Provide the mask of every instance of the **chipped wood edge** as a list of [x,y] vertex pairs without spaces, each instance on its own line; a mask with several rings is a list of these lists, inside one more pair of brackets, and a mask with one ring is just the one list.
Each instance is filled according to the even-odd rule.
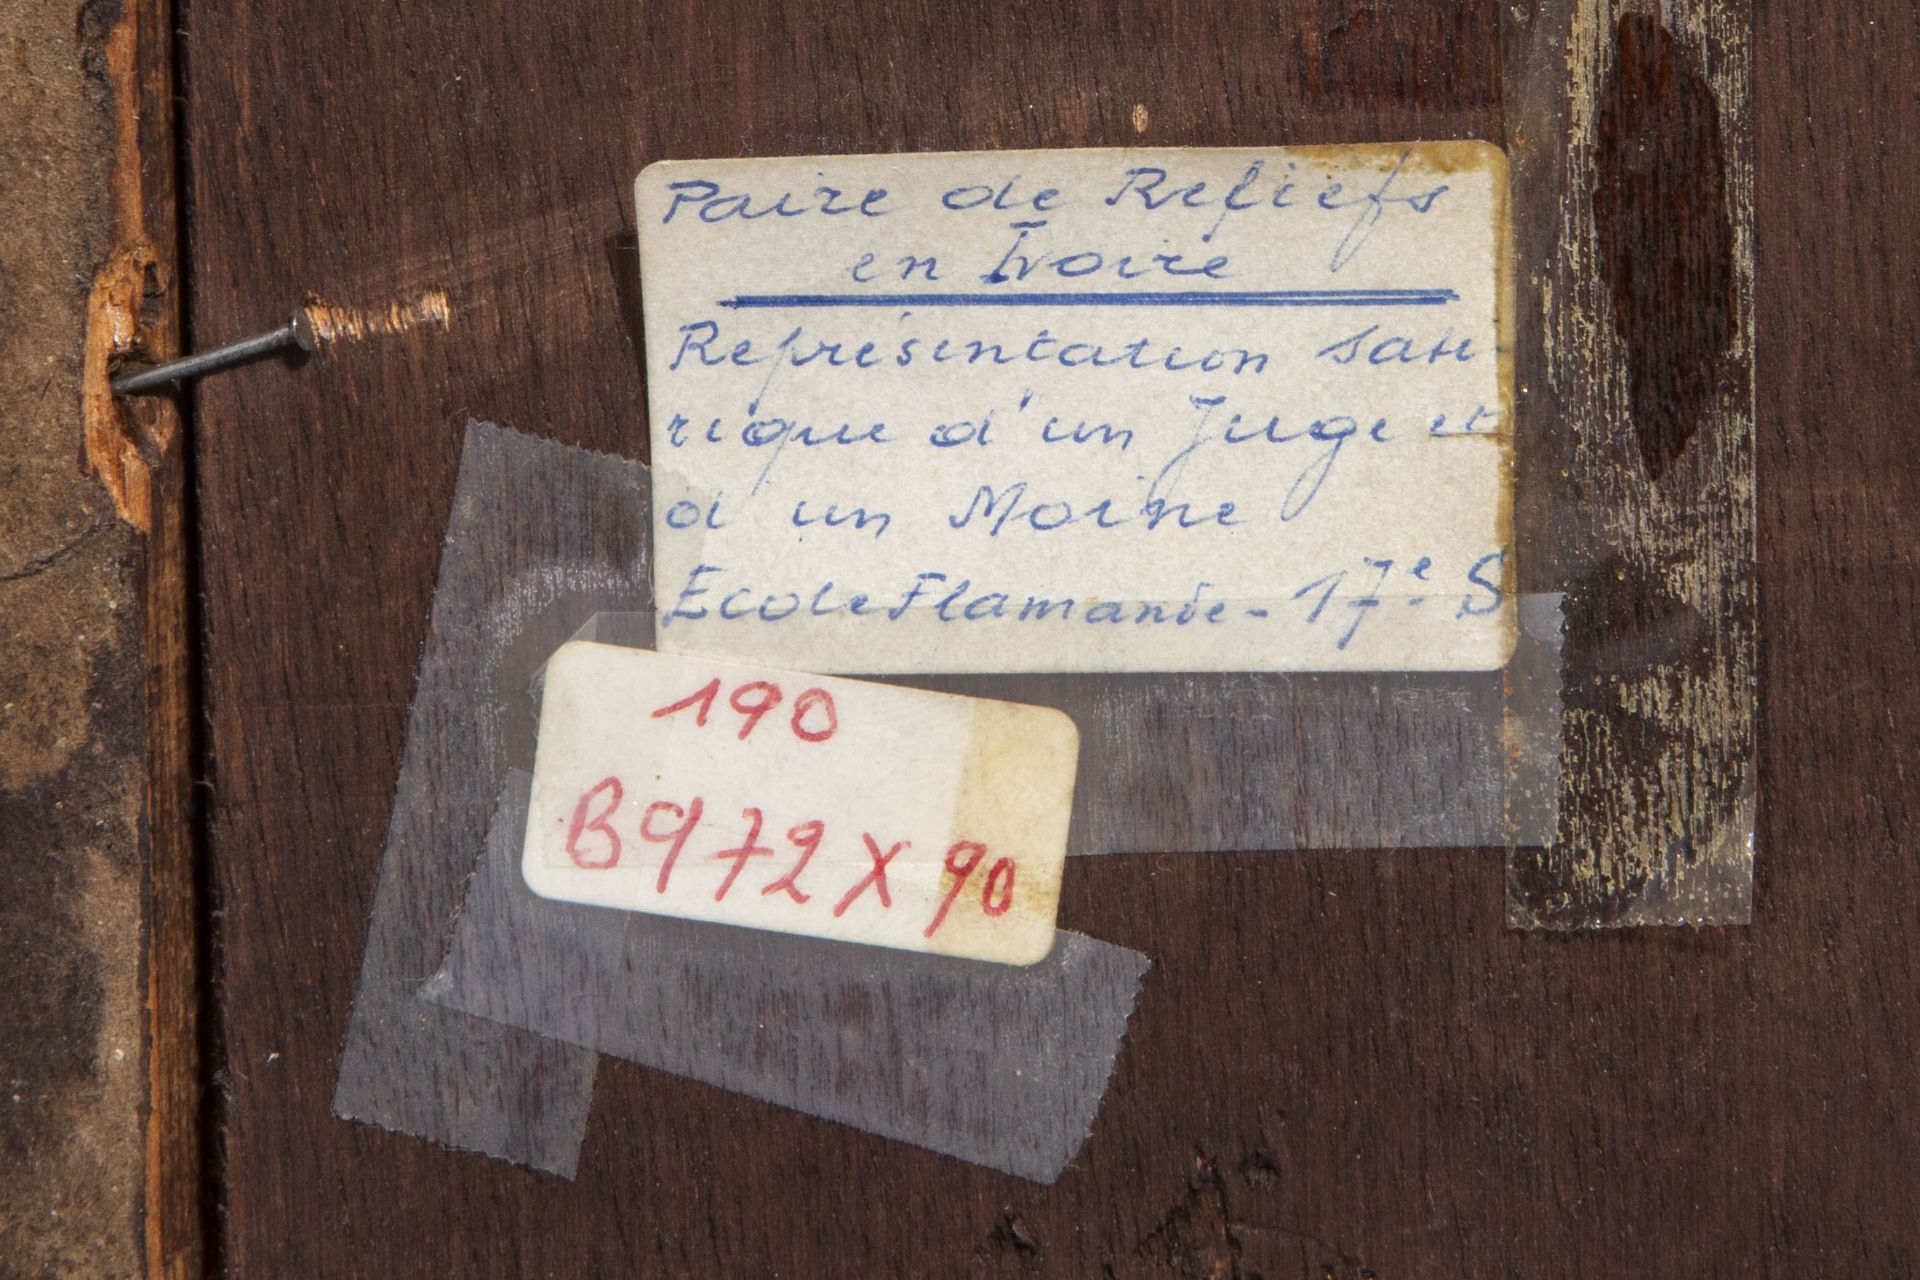
[[148,1276],[182,1278],[204,1274],[209,1256],[203,1215],[201,989],[195,817],[191,540],[184,422],[172,397],[116,400],[108,382],[122,359],[169,359],[181,351],[174,103],[173,0],[130,0],[105,33],[102,52],[111,90],[114,146],[109,175],[114,240],[89,289],[82,375],[83,460],[112,497],[118,516],[142,535],[138,582],[146,663],[146,774],[142,830],[146,1101],[144,1118],[143,1254]]

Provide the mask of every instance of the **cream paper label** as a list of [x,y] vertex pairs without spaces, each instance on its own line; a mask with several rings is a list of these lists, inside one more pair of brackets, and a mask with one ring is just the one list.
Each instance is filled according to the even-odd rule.
[[661,162],[636,180],[651,419],[659,647],[735,660],[836,672],[1495,669],[1512,649],[1506,159],[1490,144],[1447,143],[1300,148],[1044,151]]
[[548,898],[1023,966],[1040,960],[1052,947],[1080,739],[1071,719],[1056,710],[583,642],[564,645],[547,664],[522,870],[530,889]]

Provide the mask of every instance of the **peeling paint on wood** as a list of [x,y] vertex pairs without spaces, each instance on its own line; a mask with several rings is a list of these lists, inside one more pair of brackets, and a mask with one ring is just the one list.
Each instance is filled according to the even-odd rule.
[[1523,590],[1564,589],[1567,611],[1560,836],[1548,850],[1516,850],[1509,862],[1509,920],[1524,927],[1746,922],[1751,906],[1755,689],[1753,344],[1753,207],[1748,6],[1693,0],[1650,6],[1597,0],[1563,0],[1509,16],[1506,70],[1522,300],[1519,407],[1522,426],[1520,564]]

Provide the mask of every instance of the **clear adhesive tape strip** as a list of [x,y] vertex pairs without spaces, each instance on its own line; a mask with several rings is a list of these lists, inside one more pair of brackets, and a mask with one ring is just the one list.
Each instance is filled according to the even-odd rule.
[[444,965],[422,992],[432,1002],[1044,1183],[1053,1181],[1084,1142],[1103,1098],[1147,962],[1141,953],[1062,930],[1049,957],[1030,967],[1000,965],[544,900],[527,891],[519,870],[530,774],[515,771],[499,804]]
[[[365,954],[334,1101],[337,1114],[564,1174],[574,1169],[591,1092],[595,1053],[560,1034],[537,1035],[453,1005],[508,1014],[448,949],[449,932],[508,768],[531,763],[536,701],[527,693],[548,653],[574,634],[639,646],[651,643],[649,475],[642,464],[470,422]],[[1499,845],[1527,840],[1523,826],[1551,821],[1551,788],[1529,787],[1533,807],[1509,805],[1506,786],[1517,740],[1555,746],[1558,736],[1515,732],[1550,709],[1557,724],[1558,627],[1523,629],[1521,652],[1508,672],[1462,674],[914,676],[916,686],[1060,706],[1080,724],[1083,741],[1073,852]],[[1081,1064],[1103,1082],[1144,958],[1082,938],[1056,950],[1062,986],[1019,996],[1037,1013],[1062,991],[1095,1014],[1081,1030],[1109,1048]],[[916,1136],[844,1097],[804,1097],[795,1088],[659,1047],[636,1022],[606,1028],[607,1050],[724,1084],[944,1150],[956,1145],[937,1125]],[[996,1165],[1042,1175],[1068,1136],[1063,1129],[1001,1156]],[[426,1001],[419,984],[451,957]],[[703,927],[658,920],[646,933]],[[1073,983],[1108,982],[1096,998]],[[1530,760],[1534,778],[1558,760]],[[780,946],[831,947],[804,939]]]
[[[1352,848],[1506,847],[1544,844],[1554,834],[1559,793],[1561,597],[1542,594],[1518,597],[1518,638],[1507,668],[1490,672],[1277,674],[1267,673],[942,674],[877,677],[889,683],[1061,709],[1079,726],[1082,746],[1068,851],[1071,855]],[[655,633],[655,615],[631,610],[588,619],[574,638],[650,649]]]
[[[492,802],[519,741],[532,742],[525,675],[596,611],[630,606],[648,591],[648,503],[643,472],[636,464],[481,424],[469,423],[364,954],[332,1106],[338,1115],[568,1176],[577,1164],[598,1059],[592,1051],[422,1001],[417,990],[441,963],[449,927],[488,832]],[[516,691],[501,673],[523,673]]]

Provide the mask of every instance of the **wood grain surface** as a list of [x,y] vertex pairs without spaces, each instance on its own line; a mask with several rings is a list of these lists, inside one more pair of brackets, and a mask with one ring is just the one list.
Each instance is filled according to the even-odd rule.
[[[450,3],[386,8],[198,0],[185,15],[190,331],[201,344],[274,326],[306,290],[350,308],[445,290],[451,318],[207,381],[193,404],[205,640],[217,1017],[222,1041],[219,1258],[237,1275],[577,1274],[1414,1276],[1911,1275],[1919,1264],[1920,1118],[1907,1103],[1919,1084],[1912,662],[1919,497],[1906,443],[1916,357],[1915,138],[1909,129],[1920,39],[1906,0],[1753,5],[1761,690],[1758,888],[1750,928],[1555,934],[1508,931],[1499,852],[1128,856],[1071,865],[1061,923],[1153,957],[1109,1094],[1081,1156],[1045,1188],[629,1064],[605,1062],[575,1182],[335,1119],[329,1112],[464,425],[469,414],[612,452],[645,452],[630,181],[643,164],[670,157],[982,147],[1295,143],[1514,135],[1502,4],[1325,0],[1264,5],[839,3]],[[1678,119],[1702,108],[1653,5],[1580,2],[1559,11],[1633,45],[1643,91],[1592,84],[1587,104],[1635,147],[1653,146],[1631,105],[1650,92]],[[1714,385],[1632,383],[1633,453],[1650,472],[1687,466],[1686,425],[1647,406],[1700,403]],[[1683,253],[1616,191],[1598,205],[1610,261]],[[1675,343],[1729,341],[1711,270]],[[1659,301],[1626,288],[1619,342],[1658,341]],[[1687,217],[1712,219],[1709,192],[1687,196]],[[1616,147],[1596,162],[1629,173],[1635,156]],[[1653,166],[1646,190],[1672,191],[1672,170]]]
[[0,226],[0,634],[0,1275],[185,1276],[201,1271],[203,1065],[198,1050],[200,922],[194,889],[191,523],[182,414],[171,399],[115,400],[107,383],[116,364],[176,355],[182,313],[174,181],[173,6],[168,0],[89,5],[23,0],[0,13]]

